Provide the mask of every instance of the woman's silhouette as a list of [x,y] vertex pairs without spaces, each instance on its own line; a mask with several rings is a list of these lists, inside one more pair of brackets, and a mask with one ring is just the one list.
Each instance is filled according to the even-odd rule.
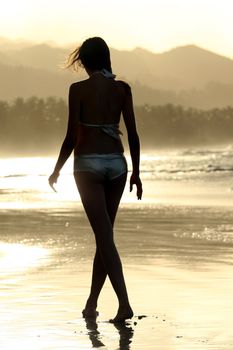
[[130,192],[135,184],[137,188],[137,197],[141,200],[142,192],[142,186],[139,174],[140,145],[135,122],[131,90],[129,85],[122,81],[115,80],[115,75],[112,73],[109,48],[103,39],[96,37],[87,40],[69,56],[68,67],[73,67],[76,71],[80,65],[84,67],[89,77],[88,79],[72,84],[69,91],[69,113],[67,133],[61,148],[60,153],[54,170],[48,181],[52,187],[56,183],[61,169],[74,149],[74,176],[83,205],[95,236],[96,244],[96,252],[93,264],[93,269],[91,289],[83,313],[83,317],[96,317],[98,313],[96,312],[97,301],[107,275],[109,277],[119,302],[118,312],[111,322],[120,322],[133,316],[133,312],[129,302],[120,258],[114,242],[113,233],[113,227],[120,200],[125,186],[127,174],[127,164],[123,154],[124,150],[120,138],[119,121],[122,112],[127,131],[132,164],[132,174],[130,178]]

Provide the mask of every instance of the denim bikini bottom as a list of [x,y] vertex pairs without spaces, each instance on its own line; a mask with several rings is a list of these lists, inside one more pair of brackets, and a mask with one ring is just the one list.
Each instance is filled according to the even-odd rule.
[[90,154],[82,154],[75,156],[74,161],[74,173],[83,172],[90,172],[98,175],[108,180],[112,180],[118,177],[127,172],[127,163],[123,153],[119,153],[99,154],[92,153]]

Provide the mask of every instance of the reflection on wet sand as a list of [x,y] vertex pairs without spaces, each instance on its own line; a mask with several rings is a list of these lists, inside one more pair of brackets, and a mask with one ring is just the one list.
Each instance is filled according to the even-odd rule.
[[[118,331],[120,337],[119,340],[119,345],[118,349],[121,350],[129,350],[131,347],[132,339],[134,334],[134,330],[126,323],[128,322],[124,322],[120,323],[115,323],[113,324]],[[97,322],[95,318],[85,318],[86,326],[88,333],[87,333],[91,342],[93,348],[97,348],[105,346],[101,340],[102,336],[98,330],[98,326]]]
[[100,347],[105,346],[102,342],[101,339],[101,335],[99,331],[98,330],[98,326],[95,318],[85,318],[86,326],[86,327],[88,331],[87,333],[92,344],[93,349],[94,348],[96,348]]
[[132,338],[133,340],[134,330],[129,326],[127,326],[127,323],[115,323],[114,325],[118,331],[120,336],[119,343],[119,350],[127,350],[131,348]]
[[0,263],[1,277],[5,276],[9,276],[9,274],[14,274],[23,272],[29,269],[35,268],[44,264],[47,264],[49,256],[49,252],[48,249],[36,246],[28,246],[24,244],[0,242]]

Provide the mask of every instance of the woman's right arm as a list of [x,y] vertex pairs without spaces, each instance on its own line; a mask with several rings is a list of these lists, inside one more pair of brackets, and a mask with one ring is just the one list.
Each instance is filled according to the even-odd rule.
[[137,198],[141,200],[143,190],[142,189],[142,184],[140,178],[140,143],[137,131],[135,117],[134,112],[132,95],[130,86],[128,84],[124,83],[125,90],[126,94],[122,112],[127,131],[129,147],[132,163],[132,174],[130,180],[130,191],[132,191],[134,183],[137,188]]
[[49,178],[49,183],[51,187],[55,190],[53,186],[55,182],[56,183],[61,169],[71,154],[75,146],[77,137],[77,132],[79,123],[80,115],[80,105],[79,96],[75,87],[75,84],[71,84],[69,91],[69,107],[68,105],[69,111],[67,131],[65,138],[61,147],[59,155],[53,172]]

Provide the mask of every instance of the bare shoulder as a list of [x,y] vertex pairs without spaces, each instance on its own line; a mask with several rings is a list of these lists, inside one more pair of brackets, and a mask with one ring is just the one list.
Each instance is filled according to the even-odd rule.
[[71,97],[75,98],[75,100],[82,98],[82,97],[85,92],[86,81],[84,80],[82,81],[75,82],[70,85],[69,92],[70,97],[73,98]]
[[117,82],[119,86],[122,90],[125,95],[131,95],[132,93],[131,94],[131,89],[130,85],[126,82],[121,80],[116,80],[116,82]]
[[70,90],[75,90],[82,89],[83,85],[84,86],[86,82],[86,80],[81,81],[75,82],[70,85]]

